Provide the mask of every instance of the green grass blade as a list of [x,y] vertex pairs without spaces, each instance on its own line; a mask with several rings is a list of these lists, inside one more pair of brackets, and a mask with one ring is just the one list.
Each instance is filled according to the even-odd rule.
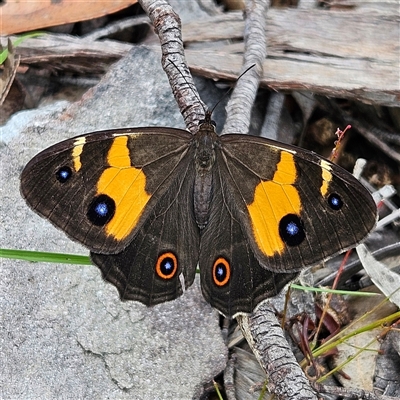
[[37,262],[42,262],[59,263],[68,264],[89,265],[93,265],[89,257],[89,256],[76,255],[72,254],[55,253],[34,251],[23,250],[7,249],[0,249],[0,257],[4,258],[24,260],[28,261]]
[[[17,47],[20,44],[25,40],[29,38],[32,38],[37,37],[44,34],[44,32],[31,32],[29,33],[28,33],[21,35],[12,43],[13,47]],[[4,50],[0,52],[0,65],[4,63],[8,56],[8,48],[5,48]]]
[[359,296],[376,296],[380,293],[366,292],[340,290],[336,290],[327,288],[322,288],[308,287],[295,284],[291,284],[291,287],[294,289],[306,291],[321,292],[331,293],[344,295]]

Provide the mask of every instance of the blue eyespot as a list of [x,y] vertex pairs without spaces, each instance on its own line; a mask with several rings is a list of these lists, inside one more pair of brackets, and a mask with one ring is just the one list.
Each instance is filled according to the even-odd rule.
[[330,194],[327,200],[329,205],[332,209],[336,211],[341,209],[343,205],[343,202],[338,194],[334,193],[333,193],[331,194]]
[[72,175],[72,171],[70,167],[66,166],[62,166],[56,173],[56,178],[60,183],[64,183],[70,179]]
[[103,217],[107,216],[109,211],[106,203],[103,202],[101,203],[96,204],[95,209],[96,214],[101,217]]
[[286,229],[287,233],[291,236],[294,236],[298,234],[300,229],[298,225],[297,224],[293,222],[289,222],[286,227]]
[[174,267],[173,260],[170,258],[165,258],[161,264],[161,268],[162,272],[166,275],[169,275],[171,271],[172,271]]
[[226,269],[221,264],[216,267],[216,276],[219,281],[223,281],[224,278],[226,274]]
[[288,214],[282,218],[279,224],[279,234],[282,240],[289,246],[297,246],[301,244],[305,238],[305,232],[302,221],[297,215],[293,214]]
[[97,196],[93,199],[88,208],[87,213],[88,218],[91,223],[97,226],[103,226],[111,220],[115,213],[116,208],[114,200],[110,197],[104,194]]

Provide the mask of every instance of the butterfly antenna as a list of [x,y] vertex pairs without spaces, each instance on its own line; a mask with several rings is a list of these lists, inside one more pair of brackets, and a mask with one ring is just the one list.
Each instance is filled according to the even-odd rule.
[[[233,86],[229,88],[229,89],[220,99],[213,107],[210,112],[210,116],[214,111],[215,109],[225,97],[230,94],[233,90],[235,86]],[[251,69],[255,67],[256,65],[257,64],[252,64],[251,66],[247,68],[244,72],[240,74],[238,78],[237,77],[236,82]]]
[[207,114],[207,108],[204,103],[201,99],[195,87],[194,83],[189,82],[185,76],[182,72],[174,62],[173,60],[169,60],[169,61],[177,70],[187,85],[192,91],[194,95],[197,99],[199,102],[199,103],[203,109],[204,113]]
[[[190,83],[186,78],[182,72],[174,62],[173,60],[169,60],[170,63],[175,67],[182,77],[187,85],[192,91],[195,96],[198,100],[200,105],[202,106],[205,116],[205,121],[211,121],[211,116],[214,111],[216,108],[227,95],[231,93],[235,86],[230,87],[228,91],[223,95],[213,107],[211,110],[207,109],[207,108],[204,103],[201,99],[197,91],[193,88],[194,84]],[[257,64],[253,64],[247,68],[244,72],[242,72],[236,80],[236,82],[251,69],[255,67],[256,65]]]

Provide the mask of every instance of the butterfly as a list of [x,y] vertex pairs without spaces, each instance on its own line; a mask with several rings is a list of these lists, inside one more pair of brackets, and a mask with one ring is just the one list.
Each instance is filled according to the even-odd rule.
[[200,122],[196,135],[180,129],[158,127],[117,129],[85,134],[56,144],[35,156],[25,167],[21,176],[21,194],[33,210],[89,249],[93,263],[99,267],[104,278],[116,286],[122,299],[138,301],[150,306],[178,298],[193,282],[198,265],[200,270],[201,288],[206,301],[227,317],[252,312],[261,301],[275,295],[303,269],[351,248],[365,238],[375,225],[377,216],[376,206],[368,190],[347,171],[310,151],[255,136],[236,134],[217,135],[210,113],[206,113],[206,119]]

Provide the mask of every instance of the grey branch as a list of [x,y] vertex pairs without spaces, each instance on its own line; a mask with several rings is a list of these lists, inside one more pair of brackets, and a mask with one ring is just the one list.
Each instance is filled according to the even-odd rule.
[[316,394],[299,365],[292,352],[275,315],[266,300],[252,315],[236,317],[238,322],[244,335],[260,364],[267,374],[268,378],[268,383],[267,387],[270,392],[275,394],[280,399],[290,400],[309,399],[317,399]]
[[248,133],[252,108],[258,89],[260,78],[263,72],[262,67],[266,57],[266,20],[265,16],[268,8],[269,0],[247,0],[245,13],[246,19],[244,37],[245,50],[242,70],[244,71],[253,64],[256,66],[243,75],[238,81],[227,106],[227,118],[224,126],[223,133],[240,133],[244,134]]
[[168,3],[164,0],[139,0],[142,7],[149,17],[159,37],[162,51],[162,66],[167,75],[174,95],[184,119],[186,126],[191,132],[196,132],[199,120],[203,119],[205,107],[201,101],[198,93],[196,89],[185,58],[181,30],[181,22],[179,17]]

